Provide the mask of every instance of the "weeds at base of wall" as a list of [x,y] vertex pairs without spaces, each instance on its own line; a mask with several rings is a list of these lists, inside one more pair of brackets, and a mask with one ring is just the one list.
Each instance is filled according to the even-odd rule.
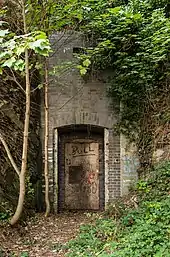
[[69,252],[68,252],[67,256],[72,257],[88,257],[92,256],[105,257],[143,257],[141,256],[150,257],[165,257],[169,256],[170,250],[170,173],[170,162],[166,163],[160,164],[152,170],[148,179],[139,181],[136,185],[134,192],[138,199],[138,207],[136,208],[131,206],[122,209],[122,203],[120,203],[120,208],[121,212],[119,218],[115,218],[115,206],[113,209],[113,216],[111,209],[100,217],[96,216],[96,221],[94,215],[92,216],[93,223],[81,227],[78,237],[68,243]]
[[[28,252],[23,252],[18,256],[12,252],[11,251],[8,255],[8,257],[29,257],[29,256]],[[0,250],[0,257],[6,257],[6,253],[1,249]]]
[[[13,214],[14,209],[13,211],[12,207],[9,207],[9,203],[4,201],[0,203],[0,223],[7,223],[10,218]],[[31,182],[30,181],[30,177],[28,174],[26,177],[26,198],[28,205],[28,206],[34,202],[35,194],[33,186]],[[0,256],[1,257],[1,254]]]

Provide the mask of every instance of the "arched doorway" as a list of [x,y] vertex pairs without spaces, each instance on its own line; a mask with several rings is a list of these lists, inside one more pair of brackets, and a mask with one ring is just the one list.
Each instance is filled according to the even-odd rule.
[[105,178],[104,177],[104,128],[96,126],[88,125],[71,125],[58,128],[58,211],[67,210],[99,210],[104,208],[105,199],[104,192],[105,192],[104,183]]

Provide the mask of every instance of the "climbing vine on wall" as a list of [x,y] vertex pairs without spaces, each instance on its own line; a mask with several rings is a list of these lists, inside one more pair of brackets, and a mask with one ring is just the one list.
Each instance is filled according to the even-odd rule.
[[[153,159],[153,154],[156,148],[161,148],[168,144],[169,118],[169,75],[170,69],[169,64],[170,36],[170,5],[168,0],[111,0],[107,1],[103,0],[86,0],[82,1],[74,0],[67,0],[54,3],[51,0],[45,9],[48,9],[49,21],[51,30],[55,27],[58,31],[65,30],[75,30],[82,31],[88,40],[88,47],[78,56],[81,63],[77,66],[82,76],[91,72],[95,73],[99,70],[109,70],[108,89],[109,95],[115,99],[115,96],[121,101],[121,117],[117,128],[127,136],[131,141],[135,141],[137,146],[142,170],[152,165]],[[36,15],[37,19],[41,19],[41,16]],[[36,2],[37,7],[40,1]],[[32,9],[35,9],[32,3]]]
[[169,67],[170,33],[170,5],[167,0],[152,0],[110,1],[101,1],[84,1],[79,12],[81,14],[78,18],[80,24],[79,28],[89,37],[90,45],[80,57],[81,63],[78,67],[82,75],[93,69],[93,72],[99,70],[109,70],[110,77],[108,81],[109,86],[108,90],[111,97],[118,97],[121,103],[121,117],[118,126],[119,130],[129,137],[129,139],[135,141],[137,145],[142,170],[152,165],[152,156],[156,148],[163,147],[168,144],[167,136],[169,129],[169,116],[170,112],[169,99],[169,91],[170,87],[169,83],[170,65]]

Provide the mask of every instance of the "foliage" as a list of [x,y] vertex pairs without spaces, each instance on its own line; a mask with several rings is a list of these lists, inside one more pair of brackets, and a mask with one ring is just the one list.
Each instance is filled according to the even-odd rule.
[[[1,46],[0,59],[0,72],[2,75],[3,67],[7,67],[16,71],[20,71],[20,72],[24,70],[25,66],[23,55],[25,51],[25,49],[32,50],[38,55],[47,56],[50,50],[50,46],[49,41],[45,33],[41,31],[35,31],[35,30],[27,34],[28,35],[23,34],[19,34],[13,33],[15,32],[9,29],[13,28],[10,26],[12,25],[7,22],[4,20],[8,20],[8,16],[7,18],[8,13],[3,10],[2,9],[1,14],[3,19],[0,24],[0,42]],[[21,31],[22,27],[20,30]]]
[[[170,248],[170,192],[169,188],[170,170],[170,162],[164,163],[155,167],[152,171],[149,179],[139,181],[136,186],[135,192],[138,196],[139,207],[136,209],[130,209],[123,212],[119,221],[114,220],[114,216],[107,219],[106,213],[103,218],[97,219],[94,224],[83,226],[80,230],[80,235],[69,243],[70,251],[67,256],[96,256],[105,257],[114,256],[125,257],[129,256],[140,257],[144,256],[163,257],[169,256]],[[159,184],[161,185],[157,188],[156,188]]]
[[110,219],[100,219],[95,222],[95,225],[85,225],[80,228],[80,233],[77,239],[77,240],[69,242],[68,246],[71,250],[71,251],[68,256],[72,257],[75,256],[96,256],[92,254],[103,252],[103,248],[104,248],[107,241],[108,239],[109,241],[115,237],[115,230],[114,232],[115,226],[115,222]]
[[[22,253],[18,256],[20,257],[29,257],[29,256],[28,252],[20,252]],[[5,252],[3,250],[2,251],[0,247],[0,257],[6,257],[7,256]],[[14,253],[10,251],[11,252],[8,251],[7,255],[8,253],[8,257],[16,257],[17,255]]]
[[32,185],[30,177],[28,174],[26,177],[26,181],[25,179],[26,183],[26,197],[28,202],[33,203],[33,202],[35,198],[35,194],[33,184]]
[[11,216],[12,214],[12,209],[9,208],[8,203],[9,202],[1,202],[0,207],[1,211],[0,212],[0,221],[8,220]]
[[2,221],[3,220],[7,220],[10,216],[8,212],[7,211],[5,212],[0,212],[0,220]]
[[[8,1],[4,3],[4,7],[2,11],[0,11],[2,19],[0,25],[1,26],[0,33],[1,52],[0,55],[0,73],[2,74],[5,81],[11,80],[15,82],[20,89],[24,92],[26,97],[25,112],[25,117],[23,131],[24,129],[23,144],[23,149],[22,156],[20,160],[22,162],[21,166],[21,170],[16,172],[19,176],[20,183],[23,180],[25,181],[25,175],[27,168],[27,155],[28,135],[30,114],[30,100],[34,100],[30,95],[32,90],[31,89],[33,78],[35,79],[35,72],[37,76],[37,72],[38,62],[41,56],[47,57],[49,53],[50,49],[49,41],[45,33],[41,31],[34,29],[30,31],[26,20],[25,3],[27,2],[23,0],[19,5],[18,2]],[[18,206],[15,214],[10,222],[14,224],[20,215],[22,211],[25,193],[25,183],[22,182],[20,185]],[[16,15],[22,20],[18,23],[15,18],[11,19],[10,14],[12,6],[15,11]],[[30,191],[31,187],[29,181],[27,184],[27,199],[31,201],[32,192]],[[12,19],[12,25],[9,23]],[[16,31],[15,31],[14,27],[17,27]],[[3,134],[6,133],[2,130]]]
[[140,162],[143,170],[152,164],[152,154],[158,143],[157,136],[164,135],[160,129],[160,135],[155,135],[155,131],[161,126],[169,125],[169,96],[167,93],[169,90],[169,53],[170,43],[169,39],[170,27],[170,6],[168,0],[123,0],[119,1],[115,0],[106,1],[102,0],[86,0],[82,1],[74,0],[68,0],[56,2],[51,0],[49,1],[33,1],[27,0],[27,21],[31,29],[35,30],[43,30],[49,35],[55,31],[72,30],[77,30],[83,32],[87,42],[87,46],[78,57],[80,61],[78,68],[82,76],[101,70],[109,70],[110,77],[108,81],[108,94],[115,99],[115,95],[121,102],[121,114],[120,121],[117,128],[132,140],[136,142],[139,152]]
[[22,252],[20,256],[21,257],[29,257],[29,256],[28,252]]
[[168,162],[165,162],[158,164],[155,168],[150,171],[150,175],[144,180],[140,180],[137,182],[136,189],[138,190],[139,198],[142,199],[142,198],[154,201],[156,199],[163,199],[167,197],[167,193],[168,195],[170,192],[170,163]]
[[[78,67],[82,76],[91,71],[96,72],[99,70],[109,70],[110,77],[108,83],[108,92],[114,100],[116,95],[121,102],[121,117],[118,126],[119,130],[129,137],[129,139],[135,141],[138,147],[140,160],[143,170],[152,164],[152,154],[158,143],[155,139],[156,137],[155,132],[158,127],[162,125],[169,124],[169,95],[166,93],[169,92],[169,55],[170,43],[169,39],[170,27],[170,8],[168,0],[153,0],[107,1],[82,1],[72,0],[61,2],[56,9],[60,10],[60,15],[57,15],[58,30],[65,29],[74,29],[81,30],[85,35],[88,47],[79,55],[80,63]],[[54,5],[52,9],[54,12]]]
[[45,56],[49,56],[48,55],[50,48],[49,43],[47,37],[44,32],[39,31],[37,32],[30,33],[27,35],[22,35],[18,36],[14,35],[7,30],[0,30],[1,42],[1,47],[3,51],[0,55],[0,64],[1,68],[6,67],[16,70],[23,71],[25,67],[25,63],[22,57],[23,53],[24,53],[26,48],[30,50],[34,50],[37,54]]

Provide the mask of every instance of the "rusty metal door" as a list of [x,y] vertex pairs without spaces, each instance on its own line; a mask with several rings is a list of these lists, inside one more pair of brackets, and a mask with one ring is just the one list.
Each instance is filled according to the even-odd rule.
[[99,144],[94,142],[83,141],[85,142],[81,142],[67,143],[65,145],[65,184],[65,197],[64,204],[66,209],[84,209],[99,210],[99,176],[98,178],[99,172]]

